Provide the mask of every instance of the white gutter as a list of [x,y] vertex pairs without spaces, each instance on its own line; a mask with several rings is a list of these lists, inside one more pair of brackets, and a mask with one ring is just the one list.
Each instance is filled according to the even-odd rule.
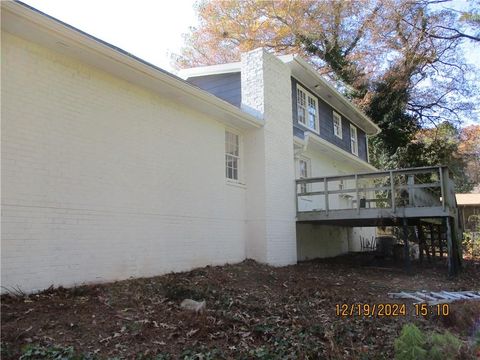
[[235,63],[230,63],[206,66],[183,69],[178,71],[178,76],[184,79],[191,77],[214,75],[232,73],[241,72],[241,62],[233,62]]

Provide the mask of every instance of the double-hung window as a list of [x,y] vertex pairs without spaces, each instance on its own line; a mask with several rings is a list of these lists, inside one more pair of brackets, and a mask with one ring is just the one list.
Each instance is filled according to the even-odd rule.
[[333,113],[333,127],[334,135],[341,139],[342,139],[342,125],[341,116],[337,113],[334,110]]
[[235,181],[239,181],[240,163],[240,139],[239,135],[233,133],[225,130],[225,154],[226,176],[227,179]]
[[317,101],[314,97],[308,96],[308,121],[307,126],[312,129],[316,131],[318,131],[317,121],[318,117],[317,112],[318,114],[317,107]]
[[297,114],[298,122],[306,126],[307,109],[306,104],[306,93],[303,91],[298,87],[297,88]]
[[299,123],[317,132],[319,128],[318,119],[318,105],[317,98],[303,88],[297,85],[297,118]]
[[352,154],[358,156],[358,144],[357,129],[355,126],[351,125],[350,126],[350,132],[351,146],[351,150]]

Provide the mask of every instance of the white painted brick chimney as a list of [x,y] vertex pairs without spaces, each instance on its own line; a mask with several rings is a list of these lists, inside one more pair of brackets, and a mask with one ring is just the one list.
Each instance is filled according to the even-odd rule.
[[245,149],[247,185],[247,234],[246,253],[248,258],[273,265],[284,265],[296,263],[295,196],[295,180],[293,146],[291,80],[290,69],[277,58],[260,48],[242,55],[242,110],[264,119],[265,124],[263,128],[245,135]]

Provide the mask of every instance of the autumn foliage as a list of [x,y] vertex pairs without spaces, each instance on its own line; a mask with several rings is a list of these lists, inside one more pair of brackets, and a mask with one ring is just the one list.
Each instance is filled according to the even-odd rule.
[[[448,0],[378,0],[266,1],[240,0],[222,1],[204,0],[196,4],[200,24],[185,35],[185,45],[180,53],[173,56],[174,63],[181,68],[238,61],[241,53],[261,46],[276,54],[298,54],[306,59],[380,126],[382,133],[371,141],[371,159],[376,166],[386,168],[406,163],[407,158],[401,158],[408,146],[415,141],[419,130],[437,126],[445,121],[457,126],[468,118],[477,121],[478,114],[474,112],[480,93],[474,67],[463,58],[464,44],[479,43],[478,0],[470,2],[471,7],[460,10],[452,9]],[[392,163],[391,158],[398,159],[398,163]]]

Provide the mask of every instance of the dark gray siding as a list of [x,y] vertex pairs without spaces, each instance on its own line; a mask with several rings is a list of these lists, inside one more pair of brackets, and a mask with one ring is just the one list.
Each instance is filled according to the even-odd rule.
[[304,133],[304,129],[303,131],[302,127],[299,127],[294,124],[293,128],[293,132],[294,136],[296,136],[303,140],[305,138]]
[[240,108],[241,102],[241,75],[239,71],[235,73],[219,74],[187,78],[187,81],[192,84]]
[[367,161],[368,157],[367,150],[367,141],[365,132],[361,131],[363,130],[358,129],[357,131],[358,139],[358,147],[359,157],[360,157],[366,161]]
[[[296,86],[299,84],[308,91],[312,93],[317,99],[319,107],[319,111],[320,137],[326,140],[342,149],[351,153],[350,136],[350,122],[342,116],[342,140],[333,134],[333,108],[317,96],[307,87],[292,77],[292,112],[294,127],[294,134],[298,136],[299,130],[312,131],[298,122],[297,115],[297,105]],[[367,162],[366,141],[366,135],[364,131],[357,127],[358,147],[359,157]]]

